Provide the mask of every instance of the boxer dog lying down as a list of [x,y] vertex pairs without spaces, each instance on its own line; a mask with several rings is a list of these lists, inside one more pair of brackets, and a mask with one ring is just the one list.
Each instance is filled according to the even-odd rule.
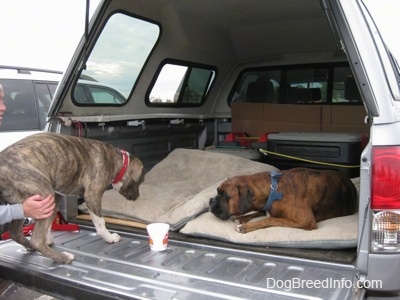
[[[317,222],[332,218],[354,214],[357,208],[357,190],[349,178],[337,171],[329,170],[317,170],[306,168],[294,168],[277,172],[265,172],[229,178],[218,187],[216,197],[210,199],[209,203],[210,211],[221,220],[226,220],[235,215],[240,224],[235,227],[236,231],[244,234],[258,229],[276,226],[298,228],[308,230],[317,229]],[[260,212],[264,214],[269,213],[269,217],[256,221],[249,222],[253,217],[260,216]],[[254,214],[246,214],[254,211]]]
[[116,148],[108,144],[99,141],[51,133],[39,133],[19,141],[0,152],[0,200],[11,204],[21,202],[28,197],[35,194],[39,194],[45,197],[50,194],[55,194],[56,208],[52,217],[42,220],[36,220],[31,239],[24,238],[22,229],[24,220],[13,220],[10,224],[10,235],[12,239],[29,249],[36,250],[59,263],[70,263],[75,257],[71,254],[66,252],[60,253],[49,247],[53,242],[50,233],[52,221],[56,215],[61,197],[58,193],[69,195],[83,195],[98,235],[102,237],[107,243],[113,243],[122,240],[118,234],[109,232],[106,228],[101,209],[102,195],[110,184],[127,199],[134,200],[139,196],[139,185],[144,179],[143,164],[139,159],[125,151]]

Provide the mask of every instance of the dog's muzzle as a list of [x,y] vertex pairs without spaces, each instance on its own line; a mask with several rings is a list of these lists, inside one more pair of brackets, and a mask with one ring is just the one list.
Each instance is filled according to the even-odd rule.
[[217,196],[213,198],[210,198],[209,204],[210,212],[214,214],[217,217],[223,220],[225,220],[229,219],[231,215],[230,214],[227,208],[223,205],[222,204],[220,199]]

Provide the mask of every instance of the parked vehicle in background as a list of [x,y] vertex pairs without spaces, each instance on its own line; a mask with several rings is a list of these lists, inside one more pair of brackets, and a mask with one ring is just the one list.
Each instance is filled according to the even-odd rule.
[[80,79],[78,82],[74,91],[74,95],[77,105],[82,105],[105,104],[121,104],[126,101],[125,97],[119,92],[111,87],[102,84],[95,80],[88,80]]
[[[7,109],[3,118],[3,123],[0,127],[0,151],[6,147],[24,137],[44,130],[46,123],[47,114],[53,97],[63,72],[57,71],[24,67],[4,66],[0,66],[0,82],[3,87],[5,95],[4,103]],[[127,100],[118,91],[111,87],[103,84],[89,77],[80,80],[75,91],[75,98],[78,105],[97,104],[101,103],[105,104],[109,103],[116,104],[125,102]]]
[[9,66],[0,66],[0,83],[3,87],[5,96],[4,101],[7,109],[4,115],[2,126],[0,126],[0,150],[22,138],[41,131],[44,129],[48,110],[61,76],[62,72],[49,70],[21,67]]
[[[111,225],[123,238],[121,243],[107,245],[96,237],[92,224],[84,221],[76,199],[63,202],[60,209],[67,220],[81,225],[80,232],[55,234],[55,248],[75,254],[72,265],[57,265],[36,253],[28,254],[12,241],[0,242],[0,276],[61,298],[88,299],[340,299],[384,298],[400,299],[400,85],[398,34],[400,7],[398,0],[336,0],[220,0],[216,1],[122,0],[103,0],[95,13],[50,105],[46,127],[48,131],[100,140],[130,151],[142,160],[147,170],[166,159],[176,148],[207,149],[223,145],[231,134],[244,132],[249,135],[234,142],[246,148],[254,138],[268,148],[276,144],[275,154],[300,154],[331,159],[344,154],[351,159],[351,174],[355,173],[359,183],[359,208],[351,228],[356,233],[350,246],[341,244],[339,248],[319,247],[307,249],[296,244],[268,246],[228,241],[224,236],[211,236],[218,226],[211,219],[198,229],[210,229],[206,234],[190,235],[180,231],[170,232],[167,252],[150,252],[145,229],[127,226],[122,222]],[[81,86],[82,80],[101,83],[118,91],[116,95],[103,98],[89,97]],[[316,147],[303,146],[301,137],[319,143]],[[290,167],[297,163],[281,159],[282,166]],[[168,171],[186,164],[178,162]],[[239,151],[256,150],[238,147]],[[174,179],[162,178],[172,184]],[[152,205],[152,212],[159,207]]]

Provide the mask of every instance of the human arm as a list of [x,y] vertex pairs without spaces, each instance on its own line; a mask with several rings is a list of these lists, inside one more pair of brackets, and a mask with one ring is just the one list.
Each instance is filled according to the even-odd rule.
[[28,197],[23,203],[2,205],[0,207],[0,224],[4,224],[9,222],[15,219],[23,219],[24,217],[28,217],[36,219],[42,219],[47,218],[51,216],[55,207],[54,196],[50,195],[43,199],[40,195],[33,195],[35,196]]
[[24,214],[23,205],[20,203],[16,204],[12,205],[8,204],[4,205],[0,205],[0,225],[3,224],[7,223],[15,219],[22,219],[24,218]]

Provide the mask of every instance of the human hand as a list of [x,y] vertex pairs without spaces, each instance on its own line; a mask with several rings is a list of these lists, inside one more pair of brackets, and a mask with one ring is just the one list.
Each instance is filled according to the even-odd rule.
[[35,219],[43,219],[47,218],[51,216],[55,208],[54,195],[50,195],[45,198],[39,195],[36,195],[29,197],[22,203],[25,217],[29,217]]

